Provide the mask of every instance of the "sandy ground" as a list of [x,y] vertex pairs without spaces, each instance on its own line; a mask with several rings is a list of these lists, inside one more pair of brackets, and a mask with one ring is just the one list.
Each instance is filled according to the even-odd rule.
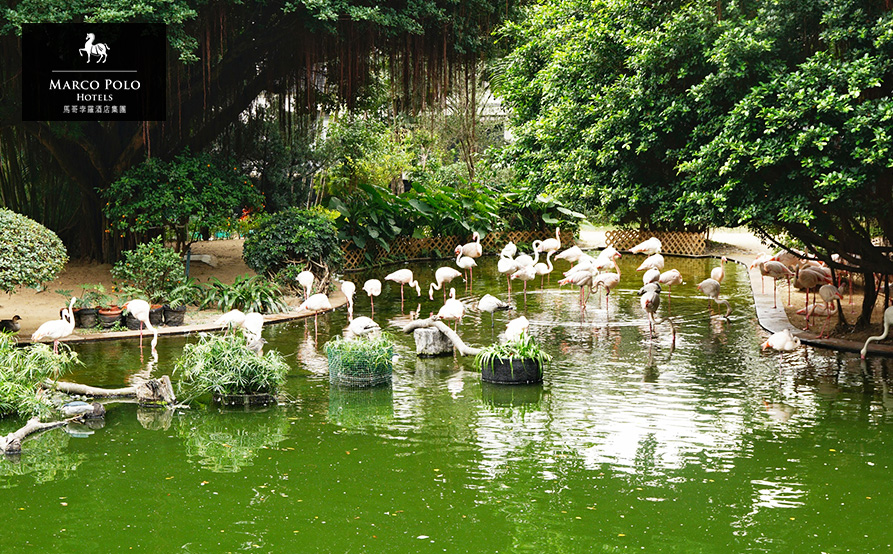
[[[17,314],[22,318],[20,336],[27,337],[43,322],[59,318],[59,309],[67,304],[63,296],[56,294],[55,290],[68,290],[78,296],[84,283],[101,283],[110,291],[113,284],[109,264],[92,264],[80,262],[70,262],[60,276],[39,292],[29,289],[23,289],[0,300],[0,319],[7,319]],[[201,282],[207,282],[213,276],[225,283],[233,283],[237,276],[254,275],[241,258],[243,239],[204,241],[193,245],[193,255],[210,254],[216,258],[218,266],[214,267],[193,260],[190,266],[190,276]],[[774,251],[745,229],[716,229],[711,231],[707,254],[718,256],[725,255],[747,263],[761,253]],[[861,288],[858,278],[853,293],[853,303],[849,303],[849,289],[844,290],[845,299],[842,303],[844,315],[850,324],[854,323],[861,308]],[[791,294],[792,307],[786,308],[791,324],[801,328],[805,327],[805,318],[794,313],[805,304],[805,293],[795,290]],[[867,335],[878,334],[883,311],[880,298],[873,319],[874,331],[836,336],[862,342]],[[580,238],[581,245],[599,247],[605,246],[605,231],[597,229],[583,232]],[[191,308],[186,317],[186,324],[208,323],[220,314],[215,310],[196,311]],[[787,287],[781,281],[778,290],[780,302],[787,301]],[[300,303],[300,297],[287,297],[287,304],[297,307]],[[771,280],[766,279],[766,292],[771,292]],[[833,315],[829,327],[837,324],[837,317]],[[87,331],[77,330],[79,334]]]

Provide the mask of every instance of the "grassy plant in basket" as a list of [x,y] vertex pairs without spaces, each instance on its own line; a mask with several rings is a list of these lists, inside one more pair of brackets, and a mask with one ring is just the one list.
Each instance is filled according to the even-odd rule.
[[194,397],[210,393],[220,395],[238,395],[263,393],[275,394],[279,387],[284,381],[289,368],[280,353],[272,350],[261,356],[248,348],[245,335],[238,331],[227,335],[210,335],[201,337],[197,343],[186,345],[181,356],[177,359],[174,372],[181,375],[181,383]]
[[384,333],[348,339],[339,336],[327,342],[324,347],[329,364],[330,380],[356,386],[369,386],[385,382],[389,380],[393,371],[394,342]]
[[492,367],[496,359],[506,362],[517,359],[533,359],[541,369],[547,361],[551,361],[552,356],[545,352],[541,348],[527,332],[523,332],[515,339],[489,345],[481,349],[475,359],[475,365],[479,367]]

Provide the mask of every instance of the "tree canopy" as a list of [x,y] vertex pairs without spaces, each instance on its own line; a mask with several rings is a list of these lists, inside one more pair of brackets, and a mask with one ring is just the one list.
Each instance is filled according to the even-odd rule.
[[[512,2],[481,0],[460,3],[449,0],[419,2],[344,0],[266,2],[258,0],[206,3],[193,0],[147,0],[137,3],[126,0],[27,0],[9,3],[0,22],[0,130],[7,125],[26,132],[0,135],[19,147],[39,145],[51,155],[54,166],[79,187],[81,211],[85,213],[83,255],[108,259],[130,244],[102,231],[107,228],[98,194],[134,165],[153,155],[167,160],[188,147],[196,153],[209,145],[260,95],[279,96],[289,100],[278,103],[285,121],[290,113],[312,113],[320,106],[354,106],[361,102],[378,74],[385,73],[402,86],[393,99],[395,109],[412,112],[438,100],[447,90],[457,68],[467,61],[475,61],[491,47],[490,31],[514,10]],[[21,62],[20,28],[26,22],[81,22],[160,22],[168,24],[170,43],[167,80],[168,118],[163,122],[14,122],[20,110]]]
[[[756,1],[715,3],[554,0],[531,7],[519,23],[506,25],[500,35],[513,49],[502,62],[496,84],[513,111],[513,127],[518,139],[510,155],[517,159],[520,179],[534,189],[555,192],[591,208],[601,208],[614,223],[654,229],[702,229],[709,226],[746,224],[769,237],[790,236],[835,267],[864,272],[893,273],[890,249],[871,244],[872,237],[893,238],[893,193],[890,118],[893,113],[893,17],[887,2]],[[863,307],[863,321],[874,300],[873,290]],[[834,252],[843,256],[842,264],[830,261]]]

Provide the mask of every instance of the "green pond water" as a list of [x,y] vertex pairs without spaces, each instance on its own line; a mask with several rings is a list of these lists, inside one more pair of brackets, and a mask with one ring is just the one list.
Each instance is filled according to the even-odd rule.
[[[635,292],[642,284],[634,269],[643,257],[623,256],[621,287],[613,292],[608,310],[603,297],[593,297],[584,315],[577,305],[578,288],[556,287],[557,270],[543,291],[531,283],[525,303],[520,282],[514,288],[515,313],[498,313],[492,330],[489,316],[470,309],[459,332],[472,346],[493,342],[509,318],[525,314],[537,339],[554,357],[541,386],[501,387],[482,384],[471,358],[417,359],[412,338],[398,331],[418,310],[424,318],[442,304],[411,293],[401,310],[398,287],[390,282],[376,302],[375,318],[399,343],[392,385],[365,391],[330,387],[322,345],[347,325],[345,308],[319,318],[317,337],[312,319],[266,327],[267,346],[285,354],[293,368],[284,390],[289,400],[277,406],[250,411],[197,404],[170,412],[146,410],[124,403],[110,403],[103,427],[52,431],[27,442],[21,457],[0,459],[0,487],[6,533],[0,552],[383,552],[890,552],[893,505],[891,361],[805,348],[785,355],[759,351],[765,336],[756,321],[745,268],[728,263],[724,292],[735,308],[729,320],[712,316],[695,286],[717,261],[668,257],[667,267],[680,268],[687,283],[674,289],[669,308],[665,290],[659,314],[674,321],[660,323],[652,340]],[[137,373],[169,374],[188,337],[161,338],[158,362],[149,368],[135,340],[76,345],[84,366],[70,379],[97,386],[122,387]],[[457,280],[458,296],[471,306],[485,291],[506,299],[505,278],[495,272],[495,258],[483,258],[471,293]],[[440,263],[410,265],[425,287]],[[359,285],[396,269],[391,267],[348,277]],[[359,294],[355,315],[370,315],[369,299]],[[22,421],[3,420],[1,433],[17,428]]]

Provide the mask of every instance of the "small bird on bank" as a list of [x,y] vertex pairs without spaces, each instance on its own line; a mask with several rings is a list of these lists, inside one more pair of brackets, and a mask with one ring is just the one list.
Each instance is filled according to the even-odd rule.
[[15,333],[19,331],[21,327],[20,323],[21,317],[18,315],[14,315],[12,319],[8,319],[0,320],[0,332],[4,332]]

